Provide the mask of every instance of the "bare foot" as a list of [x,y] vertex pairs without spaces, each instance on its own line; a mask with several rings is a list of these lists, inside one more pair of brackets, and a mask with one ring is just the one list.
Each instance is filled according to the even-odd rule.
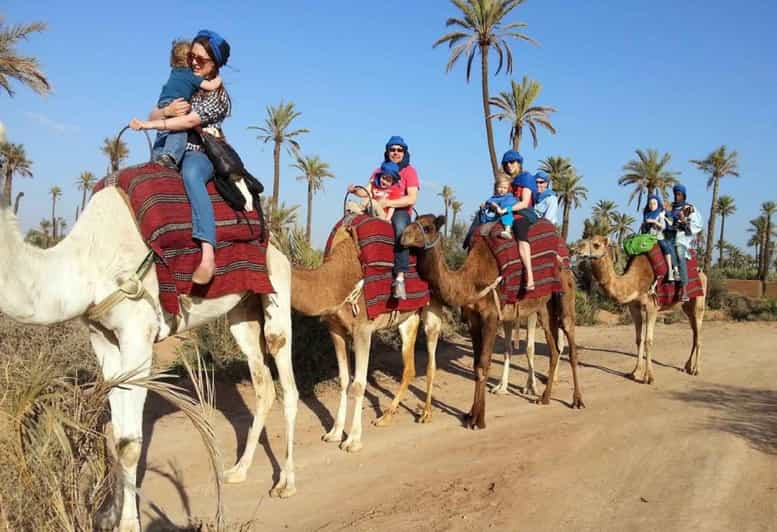
[[215,271],[215,262],[207,264],[204,260],[197,268],[194,272],[192,278],[192,282],[196,284],[203,285],[210,283],[214,275]]

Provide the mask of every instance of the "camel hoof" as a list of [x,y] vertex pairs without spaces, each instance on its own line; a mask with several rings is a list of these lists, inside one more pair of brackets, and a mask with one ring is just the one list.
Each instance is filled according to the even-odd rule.
[[574,397],[572,403],[572,408],[575,409],[582,409],[586,407],[581,397]]
[[396,412],[395,410],[388,410],[380,417],[373,421],[373,425],[379,427],[386,427],[391,425],[394,416]]
[[644,382],[649,385],[653,384],[654,382],[654,377],[651,375],[646,378]]
[[506,395],[508,394],[508,390],[507,386],[499,385],[491,389],[491,393],[497,395]]
[[361,441],[351,441],[347,440],[340,445],[340,449],[345,451],[349,453],[357,453],[362,449],[363,445]]
[[547,405],[550,403],[550,398],[549,394],[545,393],[544,392],[538,404]]
[[626,375],[627,378],[636,382],[639,382],[639,380],[637,376],[637,372],[635,371],[632,372]]
[[224,482],[231,484],[237,483],[241,483],[245,481],[247,476],[247,472],[241,468],[240,469],[237,465],[224,472]]
[[279,498],[283,499],[288,498],[296,494],[296,487],[293,485],[287,485],[289,484],[281,485],[280,483],[271,489],[270,494],[271,497]]
[[425,424],[431,422],[432,413],[431,410],[424,410],[419,417],[417,421],[419,423]]
[[340,443],[342,440],[342,430],[338,430],[332,429],[331,431],[323,435],[321,439],[325,442],[332,443]]

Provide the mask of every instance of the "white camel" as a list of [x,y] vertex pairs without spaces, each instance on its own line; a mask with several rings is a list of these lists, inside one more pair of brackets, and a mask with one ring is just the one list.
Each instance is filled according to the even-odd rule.
[[[114,187],[108,187],[95,194],[68,236],[53,248],[44,250],[25,244],[19,232],[15,217],[7,207],[0,208],[0,312],[20,322],[30,324],[53,324],[80,317],[88,324],[91,342],[106,379],[137,371],[144,377],[150,372],[154,342],[227,314],[231,332],[248,361],[256,398],[254,417],[244,452],[234,467],[225,472],[226,482],[243,481],[252,462],[259,437],[275,395],[271,374],[264,360],[264,352],[269,351],[275,359],[282,388],[286,428],[286,456],[279,480],[271,490],[272,495],[287,497],[295,493],[293,441],[298,395],[291,361],[290,266],[285,256],[272,246],[268,248],[267,261],[272,283],[278,294],[270,297],[239,293],[205,301],[194,297],[178,317],[162,314],[158,297],[158,281],[153,267],[141,280],[148,296],[135,300],[125,299],[96,320],[85,317],[89,308],[116,291],[117,287],[134,273],[148,252],[127,204]],[[136,472],[142,444],[142,419],[146,390],[136,386],[114,388],[109,397],[114,438],[124,477],[109,507],[98,519],[101,528],[112,529],[117,526],[121,532],[140,530],[135,494]]]

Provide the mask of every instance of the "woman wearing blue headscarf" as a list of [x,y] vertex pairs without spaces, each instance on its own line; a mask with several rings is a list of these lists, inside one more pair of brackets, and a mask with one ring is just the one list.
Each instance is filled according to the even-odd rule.
[[[190,132],[181,164],[181,173],[192,210],[192,237],[201,242],[202,254],[201,262],[193,274],[192,281],[197,284],[209,284],[215,272],[215,257],[216,231],[213,207],[206,188],[206,183],[213,178],[213,165],[203,149],[201,139],[196,133]],[[178,99],[162,107],[153,108],[145,128],[167,131],[188,131],[200,126],[217,136],[222,136],[222,121],[231,113],[231,100],[223,86],[211,91],[200,90],[193,95],[190,103]],[[193,39],[189,60],[193,74],[206,79],[212,79],[218,76],[220,68],[227,63],[230,53],[230,45],[217,33],[210,30],[201,30]]]
[[664,237],[664,231],[667,226],[667,221],[665,212],[660,198],[656,194],[652,193],[647,196],[647,203],[643,212],[643,222],[640,232],[643,234],[649,234],[655,236],[663,253],[668,267],[667,280],[674,281],[673,261],[672,256],[674,255],[673,246],[673,241]]
[[526,273],[526,291],[531,291],[535,289],[531,259],[531,250],[528,238],[529,229],[538,219],[537,214],[533,208],[537,194],[536,182],[534,176],[522,169],[523,157],[516,150],[509,150],[503,155],[502,162],[503,169],[512,180],[512,191],[518,202],[513,205],[514,219],[512,229],[518,244],[518,251]]

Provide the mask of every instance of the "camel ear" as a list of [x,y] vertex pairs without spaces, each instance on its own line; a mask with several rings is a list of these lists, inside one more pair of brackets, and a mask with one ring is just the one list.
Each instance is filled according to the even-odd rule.
[[435,220],[435,227],[439,232],[440,228],[445,226],[446,224],[446,217],[443,215],[439,216],[437,216]]

